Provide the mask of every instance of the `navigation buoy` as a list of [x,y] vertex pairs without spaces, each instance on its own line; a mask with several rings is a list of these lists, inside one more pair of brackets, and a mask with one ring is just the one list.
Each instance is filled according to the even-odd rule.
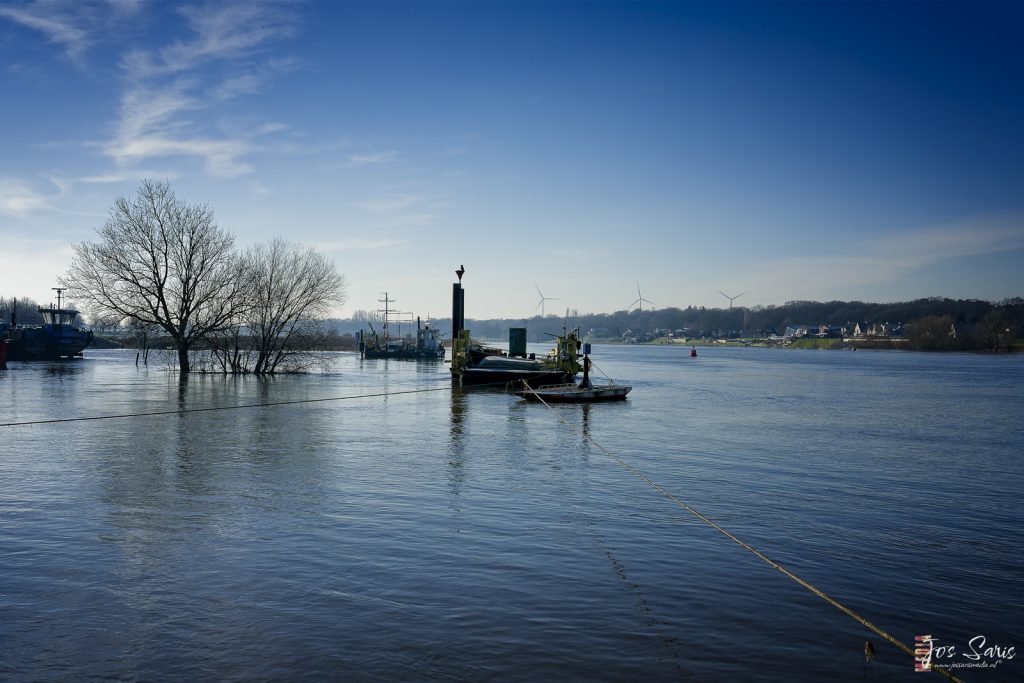
[[690,353],[690,357],[697,357],[697,351],[694,345],[691,349]]

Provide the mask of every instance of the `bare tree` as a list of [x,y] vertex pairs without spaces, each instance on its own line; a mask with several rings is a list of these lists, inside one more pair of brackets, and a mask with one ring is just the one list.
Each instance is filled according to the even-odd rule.
[[259,245],[249,250],[243,259],[246,280],[248,304],[242,319],[245,329],[252,336],[255,356],[251,370],[258,375],[277,372],[287,359],[293,359],[319,330],[319,325],[335,305],[345,302],[345,279],[336,270],[334,263],[323,254],[312,249],[304,249],[279,237],[265,245]]
[[117,200],[105,225],[97,230],[99,241],[73,245],[75,255],[67,273],[59,282],[96,318],[114,318],[162,328],[176,345],[180,373],[190,371],[189,350],[200,339],[231,324],[245,302],[238,294],[243,282],[233,250],[234,236],[215,225],[212,210],[204,205],[191,205],[177,199],[168,183],[145,180],[132,198],[122,197]]

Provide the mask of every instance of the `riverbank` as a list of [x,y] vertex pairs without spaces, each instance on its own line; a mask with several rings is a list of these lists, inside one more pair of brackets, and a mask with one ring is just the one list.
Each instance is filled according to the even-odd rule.
[[[662,345],[731,348],[740,347],[802,349],[825,350],[870,350],[945,351],[993,353],[992,349],[976,348],[966,345],[956,345],[940,349],[914,349],[906,338],[877,339],[865,338],[861,339],[821,338],[804,338],[787,341],[749,340],[693,339],[681,340],[665,337],[647,342],[642,342],[637,345]],[[1013,341],[1007,349],[1001,349],[996,353],[1024,353],[1024,338]],[[621,344],[618,340],[595,340],[595,343]]]

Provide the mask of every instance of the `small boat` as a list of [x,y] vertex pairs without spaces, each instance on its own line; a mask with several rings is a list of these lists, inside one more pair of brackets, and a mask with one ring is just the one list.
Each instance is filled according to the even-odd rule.
[[624,400],[633,387],[611,383],[600,385],[595,385],[590,381],[589,372],[591,366],[588,343],[584,345],[583,376],[579,384],[570,383],[566,384],[549,385],[533,388],[526,386],[515,393],[520,396],[529,400],[540,400],[544,402],[569,403],[585,403]]
[[542,400],[549,403],[583,403],[624,400],[633,387],[612,384],[592,386],[584,388],[574,384],[542,386],[536,389],[528,388],[515,392],[520,396],[529,400]]

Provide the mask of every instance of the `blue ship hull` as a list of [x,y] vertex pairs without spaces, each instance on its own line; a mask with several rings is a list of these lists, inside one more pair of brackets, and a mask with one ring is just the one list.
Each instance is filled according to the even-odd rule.
[[7,358],[12,361],[31,360],[52,360],[82,356],[82,351],[92,343],[93,335],[92,331],[82,330],[65,325],[45,325],[36,327],[17,327],[4,330],[0,329],[0,338],[6,337],[8,341]]

